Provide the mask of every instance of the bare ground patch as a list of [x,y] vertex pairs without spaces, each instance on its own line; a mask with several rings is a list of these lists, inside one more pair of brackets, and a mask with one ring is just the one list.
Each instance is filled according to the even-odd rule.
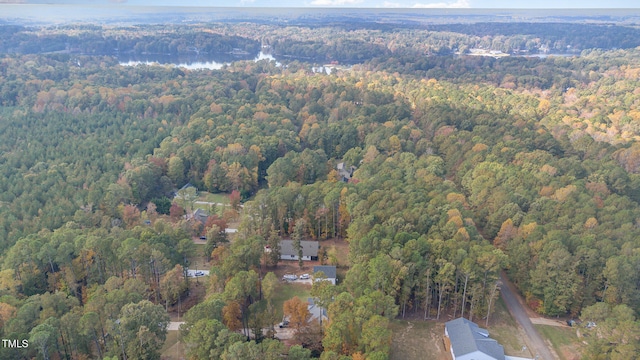
[[451,359],[450,354],[445,350],[443,341],[444,327],[444,323],[437,323],[433,321],[413,320],[392,320],[390,325],[393,335],[390,357],[391,360],[432,360]]
[[530,320],[533,324],[540,325],[556,326],[561,327],[569,328],[565,321],[561,320],[557,320],[539,317],[534,317],[530,318]]

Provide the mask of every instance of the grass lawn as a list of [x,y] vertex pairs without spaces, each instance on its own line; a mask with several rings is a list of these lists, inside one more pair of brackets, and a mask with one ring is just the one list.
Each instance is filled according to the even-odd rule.
[[168,331],[165,343],[160,352],[161,354],[161,359],[166,360],[179,360],[185,358],[184,353],[184,348],[183,344],[178,341],[179,331]]
[[[393,320],[390,324],[390,328],[393,334],[393,338],[390,356],[390,360],[430,360],[451,359],[450,353],[444,347],[444,322],[413,320]],[[501,298],[495,303],[495,309],[490,319],[488,327],[491,337],[503,345],[506,355],[525,357],[532,357],[528,350],[522,351],[522,346],[524,345],[523,336],[520,332],[515,322],[507,310]],[[473,321],[477,323],[480,327],[485,328],[485,320],[474,318]]]
[[283,306],[284,302],[296,296],[305,302],[310,295],[311,286],[306,284],[290,283],[281,283],[278,288],[276,292],[273,304],[277,315],[277,318],[280,319],[283,317]]
[[581,350],[584,345],[577,336],[575,328],[533,324],[534,326],[545,340],[552,345],[555,351],[562,360],[569,360],[580,359]]
[[212,202],[225,204],[229,204],[229,195],[224,193],[217,193],[215,194],[203,191],[200,191],[198,201]]
[[[219,205],[215,206],[216,212],[219,216],[222,216],[225,210],[228,209],[229,201],[228,194],[222,193],[213,194],[208,192],[200,191],[198,200],[196,201],[207,202],[224,204],[226,205]],[[210,212],[211,206],[207,204],[193,204],[194,209],[201,209]]]
[[196,266],[200,269],[209,270],[209,269],[211,265],[206,261],[206,257],[204,255],[204,250],[206,246],[206,244],[195,244],[195,252],[194,256],[189,259],[189,260],[191,264],[190,268],[195,268]]
[[[509,355],[523,357],[532,357],[529,350],[522,350],[525,345],[524,336],[520,331],[507,309],[501,297],[499,297],[495,304],[495,309],[490,319],[488,329],[491,337],[499,342],[504,348],[506,355]],[[473,319],[480,327],[485,328],[485,321],[481,319]]]
[[412,320],[396,320],[390,321],[390,330],[392,331],[393,337],[390,355],[390,360],[434,360],[451,359],[449,353],[445,351],[443,339],[444,329],[444,324],[432,321]]
[[273,306],[276,313],[276,317],[279,323],[282,318],[284,312],[282,309],[284,302],[294,297],[295,296],[299,297],[302,301],[306,302],[308,297],[310,297],[311,289],[311,285],[305,284],[301,284],[281,282],[278,286],[273,301]]
[[[194,212],[196,209],[200,209],[205,211],[210,214],[212,213],[211,210],[211,206],[206,204],[194,204],[193,206]],[[225,206],[215,206],[215,213],[219,216],[221,217],[223,215],[224,211],[227,207]]]

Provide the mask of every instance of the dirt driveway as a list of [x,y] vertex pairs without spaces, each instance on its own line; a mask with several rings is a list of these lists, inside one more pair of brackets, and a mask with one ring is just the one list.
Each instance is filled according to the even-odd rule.
[[504,284],[501,289],[501,295],[509,311],[518,324],[522,327],[529,339],[529,348],[538,359],[550,360],[559,359],[550,350],[543,339],[534,327],[530,319],[527,311],[517,294],[515,290],[504,274],[501,274],[501,279]]

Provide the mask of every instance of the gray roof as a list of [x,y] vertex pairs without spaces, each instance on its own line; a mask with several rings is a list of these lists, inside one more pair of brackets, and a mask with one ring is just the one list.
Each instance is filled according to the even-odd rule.
[[354,166],[350,166],[346,169],[344,162],[342,162],[337,164],[336,168],[338,172],[338,173],[343,179],[344,180],[349,180],[352,176],[354,172],[357,168]]
[[316,306],[314,299],[309,297],[308,300],[308,310],[311,316],[311,319],[321,319],[321,317],[327,318],[328,320],[328,315],[326,309]]
[[205,224],[208,219],[209,215],[207,211],[197,208],[199,209],[194,210],[196,211],[192,214],[191,218],[192,218],[201,222]]
[[460,356],[479,351],[497,360],[505,360],[504,349],[496,340],[489,338],[489,334],[487,330],[481,328],[476,324],[464,318],[459,318],[448,322],[445,325],[451,344],[455,356]]
[[337,276],[336,266],[314,266],[313,269],[313,273],[321,272],[320,271],[324,273],[326,278],[334,278],[334,280]]
[[[319,242],[317,241],[300,241],[301,245],[303,254],[303,256],[311,256],[316,257],[318,256]],[[281,240],[280,245],[280,255],[293,255],[297,256],[298,253],[293,244],[295,242],[292,240]]]
[[184,186],[179,189],[180,190],[184,190],[190,187],[196,187],[194,186],[190,183],[188,181],[188,183],[184,185]]

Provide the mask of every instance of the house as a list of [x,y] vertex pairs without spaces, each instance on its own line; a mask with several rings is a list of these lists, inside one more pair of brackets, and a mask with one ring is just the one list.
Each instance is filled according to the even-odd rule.
[[311,316],[310,317],[309,321],[318,321],[322,326],[322,323],[327,321],[328,319],[327,309],[321,307],[316,304],[313,298],[308,298],[308,306],[307,308]]
[[[195,189],[195,186],[188,182],[189,183],[187,183],[177,191],[182,191],[188,189],[186,188],[194,187]],[[197,192],[197,189],[196,190]]]
[[313,271],[314,276],[316,273],[320,272],[324,273],[324,280],[329,281],[334,285],[336,284],[337,280],[337,275],[336,266],[314,266]]
[[356,168],[355,166],[351,166],[347,168],[343,162],[337,164],[336,169],[340,178],[340,180],[344,182],[348,182],[351,178]]
[[[309,261],[318,260],[319,241],[300,241],[301,246],[302,250],[302,260]],[[280,244],[280,248],[281,260],[298,260],[298,252],[294,245],[294,240],[281,240]]]
[[189,220],[191,219],[196,220],[200,222],[204,225],[205,225],[208,219],[209,215],[207,211],[201,209],[197,209],[191,214],[186,215],[186,219]]
[[495,340],[490,338],[487,330],[481,328],[476,324],[464,318],[459,318],[445,323],[445,344],[449,349],[452,355],[453,360],[505,360],[504,348]]

